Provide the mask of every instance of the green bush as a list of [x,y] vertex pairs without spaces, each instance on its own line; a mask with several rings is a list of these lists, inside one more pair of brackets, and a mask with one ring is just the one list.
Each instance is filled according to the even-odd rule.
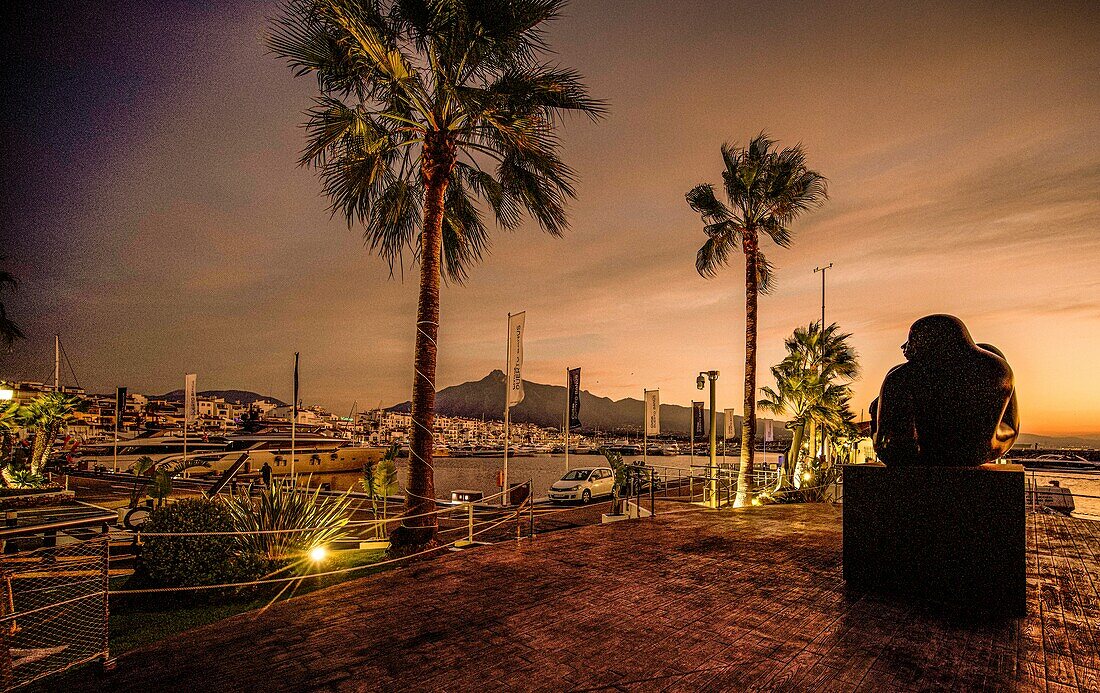
[[[267,563],[255,554],[242,551],[239,538],[231,535],[222,536],[206,534],[202,536],[161,537],[152,536],[144,539],[135,576],[139,582],[154,587],[174,587],[222,584],[252,580],[263,574]],[[222,502],[205,498],[189,498],[156,509],[142,529],[143,533],[150,533],[232,532],[234,528],[231,514]]]

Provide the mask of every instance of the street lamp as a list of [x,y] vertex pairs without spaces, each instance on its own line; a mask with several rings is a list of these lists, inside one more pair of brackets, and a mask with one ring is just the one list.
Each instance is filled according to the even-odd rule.
[[718,508],[716,468],[716,388],[715,383],[719,376],[719,371],[711,371],[699,372],[696,382],[698,390],[703,390],[708,379],[710,383],[710,420],[709,443],[709,458],[708,475],[710,483],[710,495],[709,504],[713,507]]

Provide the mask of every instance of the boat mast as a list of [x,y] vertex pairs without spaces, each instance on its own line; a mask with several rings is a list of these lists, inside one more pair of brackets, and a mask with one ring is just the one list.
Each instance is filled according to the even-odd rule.
[[59,335],[55,333],[55,357],[54,380],[54,388],[55,392],[60,392],[60,346]]

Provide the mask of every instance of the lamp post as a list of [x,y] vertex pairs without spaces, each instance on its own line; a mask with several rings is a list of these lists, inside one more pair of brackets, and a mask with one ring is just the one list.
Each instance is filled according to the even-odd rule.
[[709,442],[709,458],[708,471],[710,495],[709,503],[713,508],[718,508],[716,467],[716,387],[715,383],[719,376],[719,371],[713,371],[699,372],[696,383],[699,390],[704,390],[708,378],[710,385],[710,419]]

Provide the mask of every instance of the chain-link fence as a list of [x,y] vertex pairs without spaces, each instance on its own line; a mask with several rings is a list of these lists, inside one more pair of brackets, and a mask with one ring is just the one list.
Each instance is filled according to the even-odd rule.
[[69,668],[95,659],[108,657],[108,540],[104,537],[63,546],[43,548],[23,553],[3,556],[0,560],[0,690],[7,691]]

